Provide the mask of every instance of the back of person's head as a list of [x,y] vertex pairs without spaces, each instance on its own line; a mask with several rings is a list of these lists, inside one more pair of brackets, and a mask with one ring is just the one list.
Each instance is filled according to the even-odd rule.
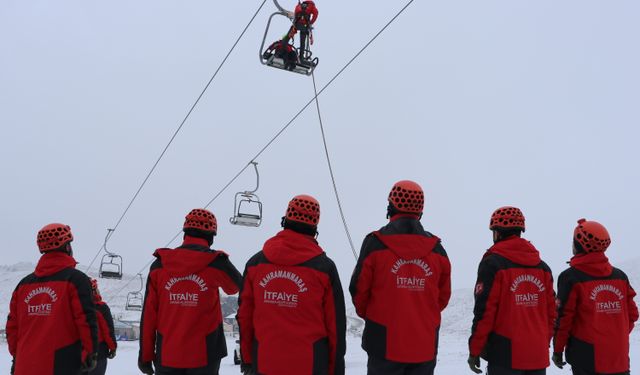
[[204,239],[211,245],[215,236],[217,235],[217,220],[215,216],[211,211],[204,209],[193,209],[186,215],[184,224],[183,225],[183,230],[185,235],[198,238]]
[[578,220],[578,224],[574,231],[573,240],[574,251],[576,254],[581,253],[588,253],[605,252],[611,244],[611,238],[606,228],[601,224],[595,221],[589,221],[583,218],[583,219]]
[[489,229],[494,232],[494,241],[496,242],[514,236],[520,237],[525,230],[525,218],[522,212],[519,208],[511,206],[506,206],[496,209],[491,216]]
[[67,225],[59,223],[53,223],[47,225],[40,229],[37,235],[37,243],[40,253],[43,254],[53,252],[63,252],[69,254],[73,253],[70,244],[73,240],[73,236],[70,227]]
[[421,218],[423,212],[425,199],[423,190],[420,185],[413,181],[407,180],[403,180],[395,183],[392,188],[388,196],[387,217],[388,219],[400,214],[411,215]]
[[285,215],[282,219],[281,224],[283,228],[292,230],[299,233],[314,236],[317,234],[317,229],[320,218],[320,209],[319,202],[313,197],[309,195],[296,195],[289,203]]

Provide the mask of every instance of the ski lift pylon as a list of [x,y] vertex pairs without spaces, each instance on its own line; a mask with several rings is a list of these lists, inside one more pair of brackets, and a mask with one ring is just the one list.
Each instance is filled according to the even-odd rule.
[[[273,13],[269,18],[267,23],[259,53],[260,62],[264,65],[283,70],[290,71],[309,76],[313,73],[319,61],[318,57],[312,58],[312,54],[308,47],[301,55],[299,50],[295,47],[293,48],[298,56],[304,56],[304,59],[298,59],[293,69],[288,69],[285,61],[282,57],[277,57],[275,53],[265,50],[266,41],[272,21],[275,16],[283,16],[293,22],[294,13],[286,10],[279,4],[277,0],[273,0],[278,11]],[[307,41],[306,45],[310,46],[310,41]]]
[[262,221],[262,203],[257,195],[255,194],[259,187],[260,182],[259,178],[259,174],[256,161],[251,161],[256,173],[256,186],[254,190],[235,193],[234,206],[234,214],[230,219],[230,224],[251,227],[259,227]]
[[102,258],[99,270],[99,277],[106,279],[113,279],[122,280],[122,272],[123,260],[121,256],[111,252],[107,248],[107,243],[114,230],[115,229],[107,229],[108,232],[106,236],[104,241],[103,248],[106,253]]
[[142,274],[138,273],[137,275],[140,282],[138,291],[133,291],[128,293],[126,302],[125,309],[129,311],[141,311],[143,306],[143,296],[142,292],[143,288],[143,281]]

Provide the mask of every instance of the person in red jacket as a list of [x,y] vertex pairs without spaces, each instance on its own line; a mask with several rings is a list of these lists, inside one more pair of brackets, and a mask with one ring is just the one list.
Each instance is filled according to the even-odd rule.
[[557,367],[564,368],[563,352],[566,352],[567,361],[571,364],[573,375],[590,375],[603,374],[620,375],[629,374],[629,336],[638,318],[638,309],[633,299],[636,295],[625,273],[610,264],[605,253],[611,242],[609,234],[605,227],[597,222],[580,219],[574,231],[573,244],[573,257],[570,262],[570,267],[558,277],[558,316],[554,341],[553,361]]
[[154,374],[152,362],[158,375],[205,375],[218,374],[221,359],[228,354],[223,329],[219,292],[220,287],[228,296],[237,293],[241,283],[241,275],[229,260],[228,256],[225,252],[209,249],[217,232],[217,222],[215,217],[210,211],[203,209],[194,209],[187,215],[183,226],[184,238],[182,245],[175,249],[159,249],[153,254],[157,258],[151,266],[147,281],[141,321],[140,349],[138,363],[140,371],[145,374]]
[[115,358],[117,347],[113,319],[110,308],[102,299],[96,279],[91,279],[91,283],[93,299],[96,309],[96,314],[98,326],[98,350],[97,365],[95,369],[89,372],[89,375],[105,375],[107,367],[107,360]]
[[63,224],[55,223],[44,226],[38,233],[37,243],[41,256],[34,272],[21,280],[12,295],[6,329],[9,350],[14,362],[10,374],[21,375],[79,375],[84,371],[90,371],[96,366],[98,334],[94,304],[92,300],[90,279],[83,273],[75,268],[77,263],[73,257],[71,244],[73,237],[70,227]]
[[423,229],[420,221],[424,206],[424,192],[418,184],[412,181],[399,181],[393,187],[388,198],[387,217],[391,220],[387,225],[365,237],[357,264],[352,276],[349,290],[358,315],[366,321],[361,346],[368,354],[368,375],[422,375],[433,374],[435,369],[441,313],[447,305],[451,296],[450,262],[439,238]]
[[468,365],[473,372],[480,373],[480,356],[488,362],[488,375],[541,375],[546,373],[546,369],[549,365],[549,344],[552,337],[556,311],[552,272],[546,263],[541,260],[538,250],[528,241],[520,237],[525,230],[525,218],[521,210],[515,207],[501,207],[492,214],[489,227],[493,232],[494,245],[485,253],[479,266],[475,294],[474,316],[469,346]]
[[306,0],[297,5],[293,14],[293,24],[288,32],[282,39],[283,45],[288,44],[291,39],[293,39],[298,31],[300,32],[300,46],[298,51],[300,62],[304,63],[307,62],[309,56],[307,43],[313,44],[312,35],[311,33],[314,25],[317,20],[319,13],[314,1]]
[[320,247],[315,239],[320,216],[320,206],[316,199],[307,195],[298,195],[289,202],[286,216],[282,218],[283,230],[264,244],[263,250],[254,255],[247,263],[244,273],[244,282],[240,294],[237,318],[240,329],[242,372],[246,374],[275,375],[291,374],[302,375],[345,375],[344,357],[346,349],[345,335],[346,329],[346,315],[342,288],[335,264]]

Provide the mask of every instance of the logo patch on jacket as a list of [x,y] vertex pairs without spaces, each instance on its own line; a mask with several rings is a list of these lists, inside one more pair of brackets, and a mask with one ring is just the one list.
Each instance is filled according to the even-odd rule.
[[[209,289],[204,279],[197,275],[192,274],[184,277],[171,277],[166,283],[164,288],[168,291],[169,303],[173,305],[179,305],[185,307],[194,307],[198,306],[200,295],[197,291],[205,292]],[[184,285],[180,286],[177,291],[173,291],[173,288],[186,281],[197,287],[196,291],[192,290],[190,291],[186,290]],[[193,289],[193,285],[192,287],[187,289]]]
[[[50,287],[46,287],[38,287],[30,291],[25,298],[24,301],[27,305],[27,314],[30,316],[50,316],[52,313],[53,305],[58,299],[57,293]],[[49,297],[48,301],[42,299],[47,297],[40,295],[46,295]],[[31,303],[34,298],[37,299]],[[42,297],[36,298],[38,296]]]
[[[294,272],[282,270],[278,270],[267,273],[258,284],[264,289],[263,294],[263,299],[264,303],[276,305],[280,307],[286,307],[293,308],[297,307],[299,300],[299,293],[305,293],[308,289],[304,280]],[[277,279],[286,280],[292,282],[295,286],[295,290],[284,290],[280,288],[276,287],[277,291],[273,289],[269,290],[267,288],[272,281]],[[283,288],[287,289],[291,288]]]
[[517,306],[528,307],[535,307],[539,305],[539,293],[545,291],[546,289],[544,285],[540,279],[533,275],[528,274],[524,274],[515,278],[510,288],[510,292],[514,293],[514,301]]
[[590,294],[590,299],[595,302],[595,311],[598,313],[617,314],[622,312],[622,301],[624,298],[624,294],[619,289],[612,285],[608,284],[602,284],[595,287]]
[[[391,268],[391,272],[396,276],[396,287],[399,289],[405,289],[411,291],[424,291],[427,277],[431,276],[433,272],[428,264],[421,259],[406,260],[402,259],[398,259]],[[418,266],[422,271],[420,277],[413,274],[415,272],[409,272],[409,275],[403,274],[404,275],[399,274],[403,267],[409,265]]]

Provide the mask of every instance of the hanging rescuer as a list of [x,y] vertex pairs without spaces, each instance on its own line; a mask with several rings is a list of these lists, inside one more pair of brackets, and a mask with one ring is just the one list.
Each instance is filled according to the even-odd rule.
[[73,257],[71,243],[74,238],[68,225],[53,223],[42,228],[37,234],[37,243],[41,256],[34,272],[21,280],[12,295],[6,329],[9,351],[14,359],[11,373],[17,375],[76,375],[93,370],[96,366],[98,341],[98,331],[90,279],[82,272],[75,269],[77,263]]

